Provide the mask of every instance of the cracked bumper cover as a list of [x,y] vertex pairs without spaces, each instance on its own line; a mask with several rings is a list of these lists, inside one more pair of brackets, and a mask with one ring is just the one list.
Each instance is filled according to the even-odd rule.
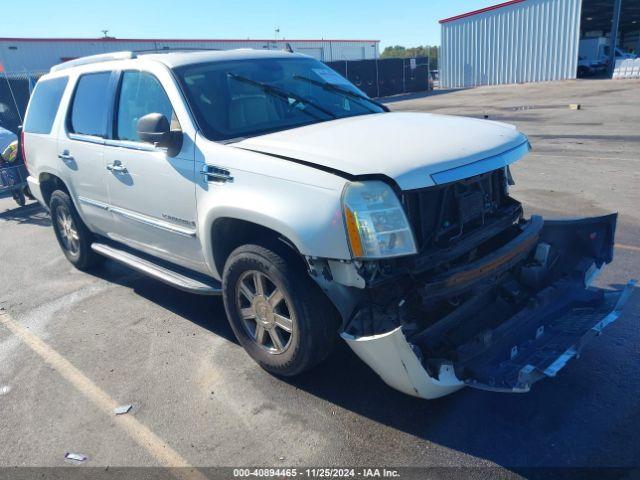
[[442,364],[437,378],[432,377],[423,366],[415,349],[406,339],[400,326],[387,333],[363,337],[355,337],[346,333],[340,334],[353,351],[371,368],[378,374],[387,385],[406,394],[426,399],[434,399],[452,393],[466,385],[483,390],[513,393],[524,393],[529,391],[532,384],[546,377],[555,377],[562,368],[572,359],[577,357],[588,342],[617,320],[636,282],[631,280],[623,291],[615,293],[617,299],[614,309],[607,314],[573,343],[560,355],[543,368],[529,364],[522,367],[518,373],[518,382],[515,387],[508,388],[496,387],[470,379],[462,380],[457,378],[453,365]]
[[393,388],[409,395],[427,399],[434,399],[448,394],[462,388],[465,384],[456,377],[452,366],[442,366],[438,380],[428,374],[411,346],[407,341],[400,326],[387,333],[364,337],[355,337],[343,332],[342,337],[356,354],[380,376],[385,383]]
[[[584,254],[590,261],[590,267],[565,275],[533,293],[527,305],[490,332],[486,346],[482,342],[482,335],[456,348],[456,356],[432,362],[428,353],[408,339],[401,325],[384,333],[358,335],[344,331],[341,335],[353,351],[391,387],[410,395],[426,399],[434,399],[451,393],[466,385],[483,390],[516,393],[528,392],[532,384],[542,379],[555,376],[572,359],[577,357],[588,342],[617,320],[636,283],[633,279],[622,290],[614,291],[588,287],[601,267],[612,260],[615,215],[596,218],[545,222],[541,241],[555,241],[563,250]],[[578,247],[578,243],[594,240],[593,232],[597,232],[601,240]],[[475,317],[471,314],[466,321],[473,322]],[[449,284],[454,290],[458,284]]]

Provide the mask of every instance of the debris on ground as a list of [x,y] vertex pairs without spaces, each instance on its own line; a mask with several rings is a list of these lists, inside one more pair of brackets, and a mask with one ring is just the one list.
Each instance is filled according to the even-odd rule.
[[116,407],[112,412],[116,415],[121,415],[126,414],[132,409],[133,405],[131,404],[126,404],[128,405],[124,405]]
[[68,452],[65,454],[65,458],[76,462],[83,462],[87,460],[87,456],[82,454]]

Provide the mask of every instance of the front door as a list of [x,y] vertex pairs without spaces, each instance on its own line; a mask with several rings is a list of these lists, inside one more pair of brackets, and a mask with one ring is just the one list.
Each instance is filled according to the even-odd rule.
[[[195,133],[170,75],[164,70],[155,73],[136,70],[128,70],[121,73],[115,104],[113,131],[112,139],[106,141],[104,153],[111,210],[116,220],[112,238],[125,243],[132,247],[200,271],[204,270],[204,262],[200,243],[197,237],[197,223],[195,194],[194,149],[193,140]],[[170,156],[167,149],[141,142],[137,132],[137,122],[141,117],[151,113],[160,113],[166,116],[173,130],[182,130],[183,144],[180,152]],[[165,89],[158,78],[166,75],[163,80],[169,88]]]

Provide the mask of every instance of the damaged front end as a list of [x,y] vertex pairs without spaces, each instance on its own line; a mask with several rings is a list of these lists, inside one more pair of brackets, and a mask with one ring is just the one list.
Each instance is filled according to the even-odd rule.
[[632,288],[633,281],[622,291],[607,291],[589,286],[602,266],[612,260],[617,215],[561,221],[547,221],[536,215],[525,221],[520,203],[509,196],[507,189],[508,169],[500,169],[468,179],[419,191],[404,192],[403,204],[419,245],[419,254],[400,258],[360,263],[357,275],[351,275],[351,291],[359,291],[350,307],[341,335],[357,355],[379,374],[387,384],[405,393],[424,398],[437,398],[467,385],[481,389],[505,392],[527,392],[537,380],[554,376],[572,358],[578,355],[587,342],[616,320]]

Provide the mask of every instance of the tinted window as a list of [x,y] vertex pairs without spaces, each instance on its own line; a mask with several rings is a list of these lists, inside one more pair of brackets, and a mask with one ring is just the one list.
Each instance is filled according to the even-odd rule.
[[87,74],[80,77],[75,91],[70,118],[69,128],[71,132],[81,134],[105,137],[107,122],[110,72],[102,72],[94,74]]
[[140,141],[137,132],[137,123],[140,118],[150,113],[161,113],[170,121],[172,130],[179,130],[180,128],[167,95],[158,80],[150,74],[136,71],[128,71],[123,74],[118,104],[116,131],[116,138],[121,140]]
[[42,80],[37,83],[31,98],[27,117],[25,120],[24,131],[31,133],[40,133],[47,134],[51,132],[52,127],[59,105],[63,93],[68,81],[68,77],[61,77],[48,80]]
[[198,121],[199,126],[207,138],[214,140],[222,140],[261,134],[344,117],[383,112],[382,108],[371,100],[347,80],[325,65],[315,60],[306,58],[270,58],[245,60],[213,62],[176,68],[176,72]]

